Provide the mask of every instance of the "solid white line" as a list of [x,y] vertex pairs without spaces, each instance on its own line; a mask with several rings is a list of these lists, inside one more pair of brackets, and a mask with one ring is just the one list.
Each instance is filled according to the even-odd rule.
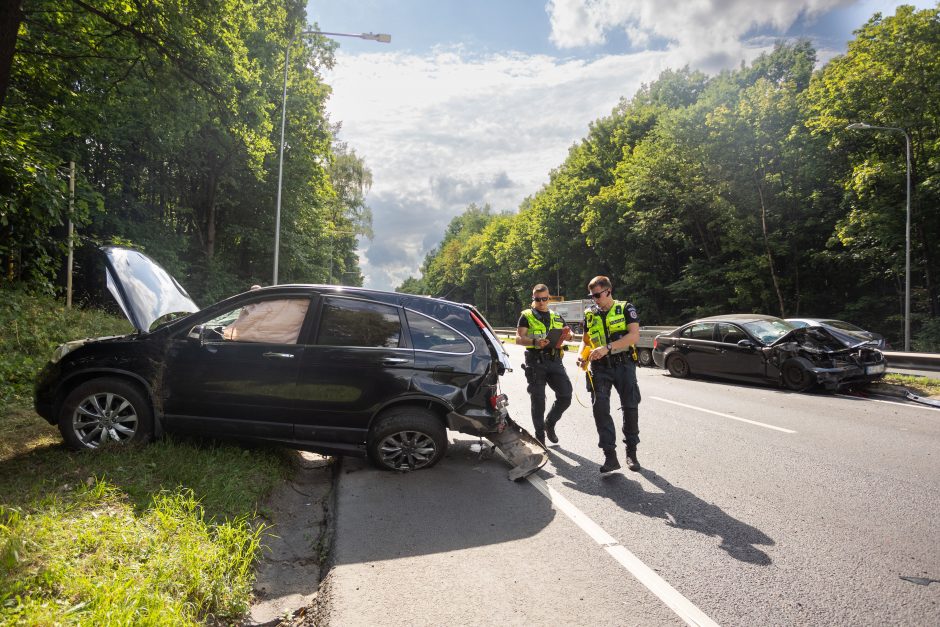
[[670,400],[654,396],[648,397],[649,398],[695,410],[746,423],[790,434],[798,433],[796,431],[780,427],[727,414],[707,409]]
[[895,405],[901,407],[923,410],[940,411],[940,408],[937,408],[922,404],[910,403],[904,403],[880,399],[860,397],[849,395],[838,394],[834,396],[856,400],[876,402]]
[[548,498],[553,505],[567,516],[601,546],[634,577],[661,600],[689,625],[696,626],[718,627],[717,623],[711,619],[669,584],[625,547],[549,485],[541,478],[534,474],[527,478],[532,485]]

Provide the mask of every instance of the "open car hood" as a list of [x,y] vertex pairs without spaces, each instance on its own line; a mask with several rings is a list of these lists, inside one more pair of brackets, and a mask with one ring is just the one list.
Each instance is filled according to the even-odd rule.
[[106,260],[107,286],[132,325],[139,331],[148,332],[155,321],[169,314],[186,314],[199,311],[199,307],[193,302],[184,288],[162,267],[147,255],[131,249],[113,246],[102,247]]
[[826,327],[816,326],[808,326],[794,329],[784,335],[770,346],[775,346],[790,342],[795,342],[801,345],[825,352],[840,352],[868,344],[871,342],[853,334]]

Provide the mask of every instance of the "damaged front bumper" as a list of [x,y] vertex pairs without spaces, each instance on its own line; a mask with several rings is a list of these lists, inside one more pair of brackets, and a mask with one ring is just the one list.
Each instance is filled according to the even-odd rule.
[[886,371],[886,365],[884,361],[876,364],[858,365],[852,364],[834,367],[814,367],[810,370],[815,376],[818,384],[827,390],[834,391],[844,387],[862,383],[868,383],[883,378]]

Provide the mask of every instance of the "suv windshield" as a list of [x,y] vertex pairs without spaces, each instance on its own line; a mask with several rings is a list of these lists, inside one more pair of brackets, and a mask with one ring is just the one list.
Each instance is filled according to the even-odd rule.
[[796,327],[781,319],[777,320],[758,320],[742,323],[749,333],[767,345],[771,344]]

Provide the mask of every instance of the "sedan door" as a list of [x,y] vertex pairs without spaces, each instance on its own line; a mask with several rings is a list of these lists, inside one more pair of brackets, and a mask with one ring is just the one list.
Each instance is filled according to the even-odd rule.
[[686,359],[693,374],[710,374],[715,368],[714,362],[717,355],[718,349],[714,340],[715,322],[703,322],[690,325],[682,330],[677,338],[676,343],[681,353]]
[[314,336],[301,359],[297,398],[299,412],[295,426],[295,437],[310,442],[333,442],[336,448],[358,449],[365,440],[371,417],[388,401],[406,394],[410,390],[414,367],[414,353],[403,331],[403,313],[400,307],[365,299],[341,296],[323,296]]
[[714,361],[715,374],[726,378],[747,380],[762,379],[766,377],[766,365],[763,353],[755,346],[742,346],[738,344],[742,340],[748,340],[753,341],[742,328],[734,324],[722,322],[717,325],[718,352]]
[[291,438],[296,411],[296,382],[305,347],[296,343],[310,304],[309,297],[268,296],[250,300],[199,325],[187,334],[170,340],[161,390],[163,408],[169,429],[223,436],[241,436],[274,439]]

